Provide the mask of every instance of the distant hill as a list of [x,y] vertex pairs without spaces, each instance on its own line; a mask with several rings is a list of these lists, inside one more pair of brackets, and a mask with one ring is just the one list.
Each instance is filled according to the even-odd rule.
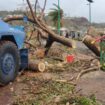
[[18,10],[13,10],[15,11],[0,11],[0,17],[4,18],[5,17],[9,15],[18,14],[23,14],[23,12]]
[[89,25],[89,23],[87,19],[83,17],[72,17],[70,18],[64,18],[64,25],[69,28],[72,27],[74,27],[74,29],[81,30],[81,29],[86,27],[86,29]]
[[97,28],[105,28],[105,23],[92,23],[93,26]]
[[[72,30],[80,30],[84,28],[87,28],[89,25],[89,23],[87,19],[83,17],[64,17],[63,19],[63,23],[64,27],[65,27]],[[48,25],[52,25],[53,27],[53,21],[52,23],[50,17],[46,16],[46,18],[45,18]]]
[[[88,27],[90,23],[89,22],[87,18],[83,17],[64,17],[63,19],[64,27],[65,27],[71,30],[86,30]],[[9,15],[14,15],[14,14],[18,15],[23,14],[23,12],[18,10],[13,10],[15,11],[0,11],[0,19],[2,17],[3,18]],[[105,28],[105,23],[92,23],[92,27],[93,26],[97,28]],[[49,16],[45,16],[46,23],[49,25],[53,26],[53,22],[52,22],[50,17]]]

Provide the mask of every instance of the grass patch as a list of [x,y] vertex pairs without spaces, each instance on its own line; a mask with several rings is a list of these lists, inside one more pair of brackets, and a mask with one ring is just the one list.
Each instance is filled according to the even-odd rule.
[[75,88],[74,86],[68,83],[65,83],[53,81],[51,80],[47,81],[43,80],[39,80],[35,78],[29,78],[31,79],[26,80],[28,79],[23,80],[23,83],[25,80],[25,84],[27,84],[26,90],[25,91],[24,87],[22,92],[26,91],[24,92],[26,93],[19,96],[15,96],[17,95],[13,96],[15,97],[15,101],[13,105],[66,105],[68,103],[71,105],[100,105],[96,100],[95,96],[93,95],[89,97],[80,96],[76,95],[74,95],[75,91],[74,93]]
[[[70,93],[71,95],[74,89],[74,86],[70,85],[72,84],[65,83],[61,83],[54,81],[42,81],[38,82],[41,84],[36,84],[40,86],[38,88],[37,86],[37,90],[38,91],[34,92],[30,89],[34,89],[35,88],[35,84],[33,85],[32,83],[32,87],[29,83],[28,85],[30,85],[31,88],[30,88],[26,90],[27,92],[27,94],[17,97],[15,94],[15,99],[16,99],[14,103],[14,105],[53,105],[60,102],[62,100],[66,97],[69,97]],[[29,80],[27,81],[29,82]]]

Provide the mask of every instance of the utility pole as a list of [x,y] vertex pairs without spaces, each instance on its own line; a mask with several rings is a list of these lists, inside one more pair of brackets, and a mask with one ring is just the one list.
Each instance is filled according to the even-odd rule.
[[91,3],[93,3],[93,0],[86,0],[90,3],[88,4],[89,6],[89,21],[91,25],[92,20],[91,17],[92,19],[91,12]]
[[58,33],[60,36],[60,0],[58,0]]
[[91,20],[91,3],[89,1],[89,17],[90,25],[92,21]]

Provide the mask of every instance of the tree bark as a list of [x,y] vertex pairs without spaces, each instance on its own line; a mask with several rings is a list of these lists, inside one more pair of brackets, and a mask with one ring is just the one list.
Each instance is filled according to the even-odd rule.
[[100,55],[100,49],[99,44],[95,43],[92,43],[95,39],[92,37],[88,35],[86,35],[83,41],[83,42],[95,55],[99,57]]

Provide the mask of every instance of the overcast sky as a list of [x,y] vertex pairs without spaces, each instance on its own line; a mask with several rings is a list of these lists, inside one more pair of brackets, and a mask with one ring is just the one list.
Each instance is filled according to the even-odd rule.
[[[89,18],[88,17],[89,11],[88,4],[87,6],[88,2],[85,0],[60,0],[61,9],[62,7],[65,13],[66,14],[73,17],[76,16],[76,17],[80,16],[81,18],[81,16]],[[92,3],[92,22],[105,22],[105,0],[94,0],[94,3]],[[0,10],[13,10],[19,8],[19,5],[23,3],[23,0],[0,0]],[[57,3],[59,1],[57,0],[46,0],[48,1],[47,4],[46,10],[49,11],[51,7],[52,9],[53,7],[53,3]],[[43,1],[45,0],[39,0],[40,2],[41,7],[43,5]],[[33,1],[35,0],[31,0],[29,1]]]

